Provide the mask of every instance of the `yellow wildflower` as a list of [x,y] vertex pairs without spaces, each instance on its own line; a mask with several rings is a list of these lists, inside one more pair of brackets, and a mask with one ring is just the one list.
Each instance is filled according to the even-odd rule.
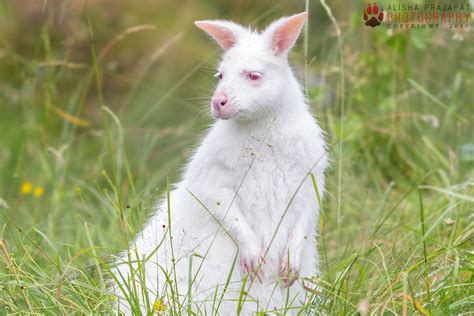
[[26,181],[22,183],[21,188],[21,193],[25,195],[28,194],[30,194],[32,191],[33,185],[29,182]]
[[117,297],[115,295],[111,295],[110,298],[110,300],[115,301],[117,300]]
[[34,189],[33,194],[36,197],[41,197],[44,193],[44,188],[40,186],[36,186]]
[[153,307],[153,311],[158,314],[160,314],[166,311],[166,305],[163,299],[157,299],[154,304]]

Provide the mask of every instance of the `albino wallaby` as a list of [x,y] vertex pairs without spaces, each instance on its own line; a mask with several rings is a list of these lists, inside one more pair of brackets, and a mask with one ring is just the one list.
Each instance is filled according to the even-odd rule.
[[120,258],[115,269],[114,293],[118,298],[118,308],[128,314],[134,311],[152,311],[154,302],[166,305],[170,312],[179,314],[191,310],[197,314],[246,315],[265,310],[281,311],[300,307],[315,295],[304,286],[305,279],[315,276],[317,272],[316,231],[319,214],[318,191],[321,198],[324,190],[324,174],[327,164],[323,132],[311,114],[303,93],[288,64],[288,53],[297,39],[307,17],[305,12],[274,21],[264,32],[258,32],[228,21],[216,20],[196,21],[195,25],[216,40],[224,51],[216,76],[219,81],[210,105],[213,116],[217,119],[187,164],[182,179],[159,205],[156,212],[131,246],[128,253]]

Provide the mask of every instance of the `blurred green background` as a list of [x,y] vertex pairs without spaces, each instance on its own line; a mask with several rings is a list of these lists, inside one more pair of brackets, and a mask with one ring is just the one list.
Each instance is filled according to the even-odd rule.
[[[304,11],[305,1],[234,0],[197,1],[53,0],[0,0],[0,197],[10,208],[1,208],[0,313],[96,313],[111,312],[102,270],[116,252],[123,249],[146,220],[156,200],[165,192],[167,183],[175,181],[187,158],[210,123],[208,102],[213,92],[215,67],[220,53],[215,44],[193,25],[194,20],[213,18],[228,19],[261,29],[278,17]],[[385,25],[372,29],[363,24],[364,1],[328,1],[326,10],[320,1],[308,1],[310,13],[306,57],[302,38],[290,56],[294,71],[304,84],[311,107],[327,134],[333,166],[328,174],[328,190],[322,212],[320,240],[323,304],[313,304],[312,311],[334,314],[359,313],[461,313],[474,309],[472,237],[473,233],[474,159],[474,47],[473,32],[444,26],[436,30],[388,30]],[[340,37],[328,13],[333,14],[341,31]],[[379,1],[381,6],[397,1]]]

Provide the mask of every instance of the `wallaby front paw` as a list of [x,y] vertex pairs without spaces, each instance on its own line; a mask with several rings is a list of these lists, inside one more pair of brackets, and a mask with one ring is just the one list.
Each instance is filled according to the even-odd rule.
[[265,264],[265,260],[260,251],[257,247],[252,246],[248,244],[240,246],[240,262],[241,270],[244,274],[249,275],[253,278],[257,277],[257,279],[261,284],[264,277],[263,270],[263,264]]
[[289,259],[288,254],[287,256],[283,256],[280,262],[279,273],[279,275],[281,279],[281,287],[284,288],[291,286],[299,277],[300,269],[300,265],[297,260],[295,260],[297,258],[289,258],[294,260],[293,261],[287,259]]

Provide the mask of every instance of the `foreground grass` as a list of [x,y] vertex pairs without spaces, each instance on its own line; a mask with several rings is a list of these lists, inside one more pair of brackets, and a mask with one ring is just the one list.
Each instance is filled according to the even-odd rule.
[[[66,36],[57,33],[52,20],[46,20],[36,32],[37,37],[13,41],[12,21],[7,19],[2,32],[0,110],[0,190],[1,226],[0,303],[1,313],[82,314],[112,313],[111,307],[115,299],[106,289],[105,274],[113,255],[124,249],[149,216],[155,201],[166,192],[166,183],[175,180],[185,159],[209,120],[200,104],[212,93],[210,61],[216,59],[204,50],[212,46],[190,30],[194,13],[183,23],[188,34],[159,32],[167,23],[131,29],[127,25],[110,33],[101,32],[101,6],[82,13],[87,50],[79,54],[65,50],[60,44]],[[322,274],[317,281],[321,292],[304,310],[332,314],[468,314],[474,307],[473,274],[473,217],[474,189],[473,158],[468,146],[473,144],[473,90],[472,63],[473,41],[455,42],[449,30],[389,34],[384,30],[369,31],[343,14],[345,7],[330,6],[343,28],[341,65],[337,37],[323,7],[315,4],[314,34],[325,35],[310,37],[307,80],[308,95],[324,129],[328,132],[334,167],[328,175],[328,193],[323,203],[319,244]],[[252,16],[242,17],[242,21],[268,19],[284,14],[263,9]],[[125,52],[130,45],[146,54],[136,65]],[[1,3],[2,16],[21,17],[15,6]],[[184,307],[164,301],[168,312]],[[143,25],[149,22],[143,13],[134,19]],[[162,36],[148,48],[151,37],[147,32]],[[51,16],[57,8],[46,6],[45,17]],[[295,53],[293,61],[298,67],[302,54]],[[451,46],[450,54],[439,48]],[[343,68],[345,87],[340,86]],[[57,66],[58,59],[68,63]],[[158,309],[164,306],[149,302]],[[197,12],[209,10],[199,6]],[[302,10],[288,5],[289,10]]]

